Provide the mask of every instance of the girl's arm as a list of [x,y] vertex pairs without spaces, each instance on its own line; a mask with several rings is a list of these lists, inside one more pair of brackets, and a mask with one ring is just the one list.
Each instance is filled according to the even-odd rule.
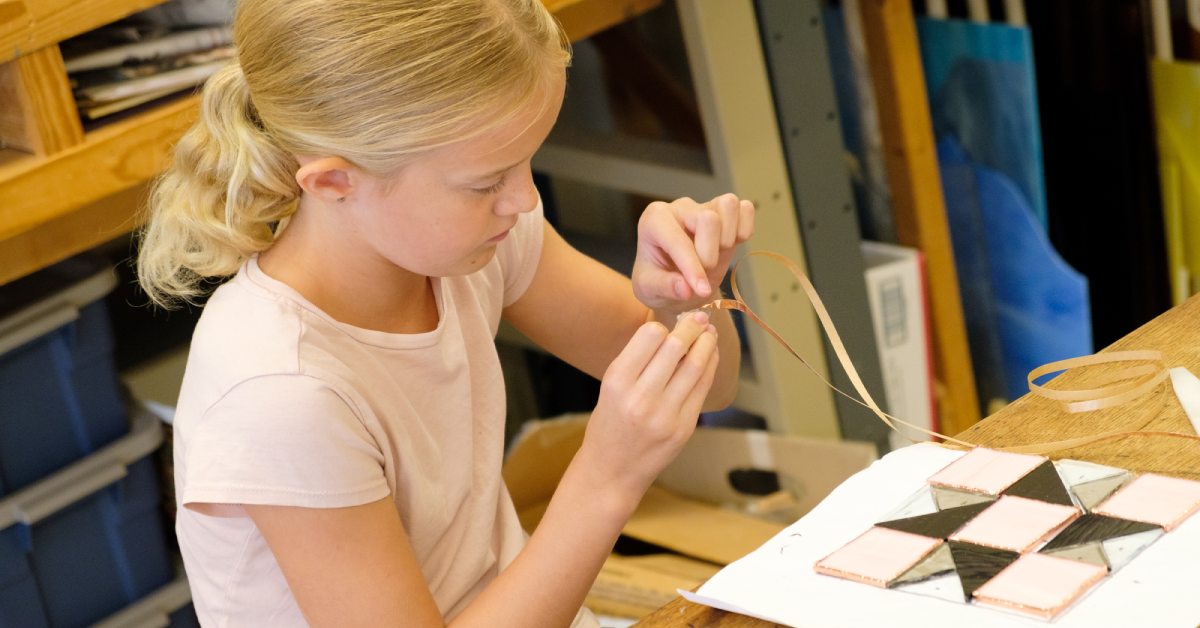
[[[728,269],[737,244],[747,240],[754,230],[754,206],[729,194],[703,204],[686,199],[650,204],[639,223],[638,253],[632,281],[574,249],[547,223],[541,259],[534,280],[520,300],[505,309],[504,318],[533,341],[578,369],[598,378],[640,325],[653,319],[671,328],[679,314],[719,298],[717,290]],[[736,394],[740,365],[740,342],[727,310],[711,314],[719,339],[720,366],[703,411],[725,408]]]
[[[702,205],[686,199],[648,208],[639,225],[639,250],[633,283],[572,249],[549,226],[535,280],[519,301],[506,309],[505,316],[532,339],[602,380],[601,392],[582,445],[566,471],[539,526],[518,556],[452,623],[464,626],[567,626],[577,612],[620,531],[649,485],[689,438],[706,397],[727,404],[736,382],[738,345],[727,314],[721,312],[710,325],[707,313],[693,313],[676,321],[676,315],[713,299],[737,243],[748,238],[753,227],[753,207],[728,195]],[[326,510],[272,506],[245,506],[271,548],[307,620],[314,626],[383,625],[441,626],[443,622],[391,499],[361,506]],[[723,385],[719,395],[709,395],[720,368]]]
[[[624,524],[659,471],[677,453],[694,429],[696,416],[717,369],[716,336],[704,313],[696,313],[682,319],[671,331],[656,323],[642,325],[605,371],[599,400],[581,447],[565,473],[538,528],[516,558],[451,624],[458,626],[569,626]],[[391,498],[360,506],[333,510],[254,505],[245,508],[266,539],[306,619],[314,626],[371,625],[442,626],[442,621]]]

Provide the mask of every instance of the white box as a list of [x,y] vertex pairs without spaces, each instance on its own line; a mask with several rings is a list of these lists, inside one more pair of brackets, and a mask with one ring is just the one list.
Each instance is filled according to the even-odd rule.
[[[910,423],[932,431],[937,429],[932,383],[930,348],[923,274],[923,257],[918,250],[884,243],[863,242],[864,273],[884,385],[885,400],[884,409],[890,414]],[[900,431],[891,433],[890,440],[893,449],[918,441],[930,441],[930,436],[899,425]]]

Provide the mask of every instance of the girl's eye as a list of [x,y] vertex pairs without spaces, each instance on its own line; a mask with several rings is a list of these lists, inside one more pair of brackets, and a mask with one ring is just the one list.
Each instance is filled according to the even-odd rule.
[[472,188],[472,191],[483,195],[492,194],[499,191],[504,185],[506,179],[502,179],[494,184],[485,188]]

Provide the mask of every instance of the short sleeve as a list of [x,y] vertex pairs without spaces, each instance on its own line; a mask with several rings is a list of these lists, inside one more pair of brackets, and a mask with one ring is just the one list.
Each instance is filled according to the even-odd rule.
[[520,298],[532,282],[541,256],[544,236],[544,209],[540,197],[534,210],[520,216],[516,225],[497,253],[503,274],[504,288],[503,306],[507,307]]
[[180,490],[181,503],[227,503],[331,508],[359,505],[376,501],[390,494],[383,469],[383,457],[375,441],[351,406],[329,385],[306,375],[273,375],[256,377],[238,384],[190,426],[180,443],[186,471]]

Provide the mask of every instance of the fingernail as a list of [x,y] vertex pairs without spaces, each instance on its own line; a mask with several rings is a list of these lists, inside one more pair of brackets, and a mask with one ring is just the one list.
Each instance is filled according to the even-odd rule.
[[693,315],[693,320],[701,324],[707,323],[709,319],[707,313],[703,311],[696,311]]
[[686,297],[686,284],[681,278],[674,283],[674,287],[675,291],[677,297],[684,298]]
[[699,292],[703,295],[707,295],[711,293],[711,286],[707,280],[701,280],[698,284],[698,288]]
[[715,326],[711,324],[710,323],[707,327],[707,331],[710,332],[715,335],[717,334],[717,330]]

